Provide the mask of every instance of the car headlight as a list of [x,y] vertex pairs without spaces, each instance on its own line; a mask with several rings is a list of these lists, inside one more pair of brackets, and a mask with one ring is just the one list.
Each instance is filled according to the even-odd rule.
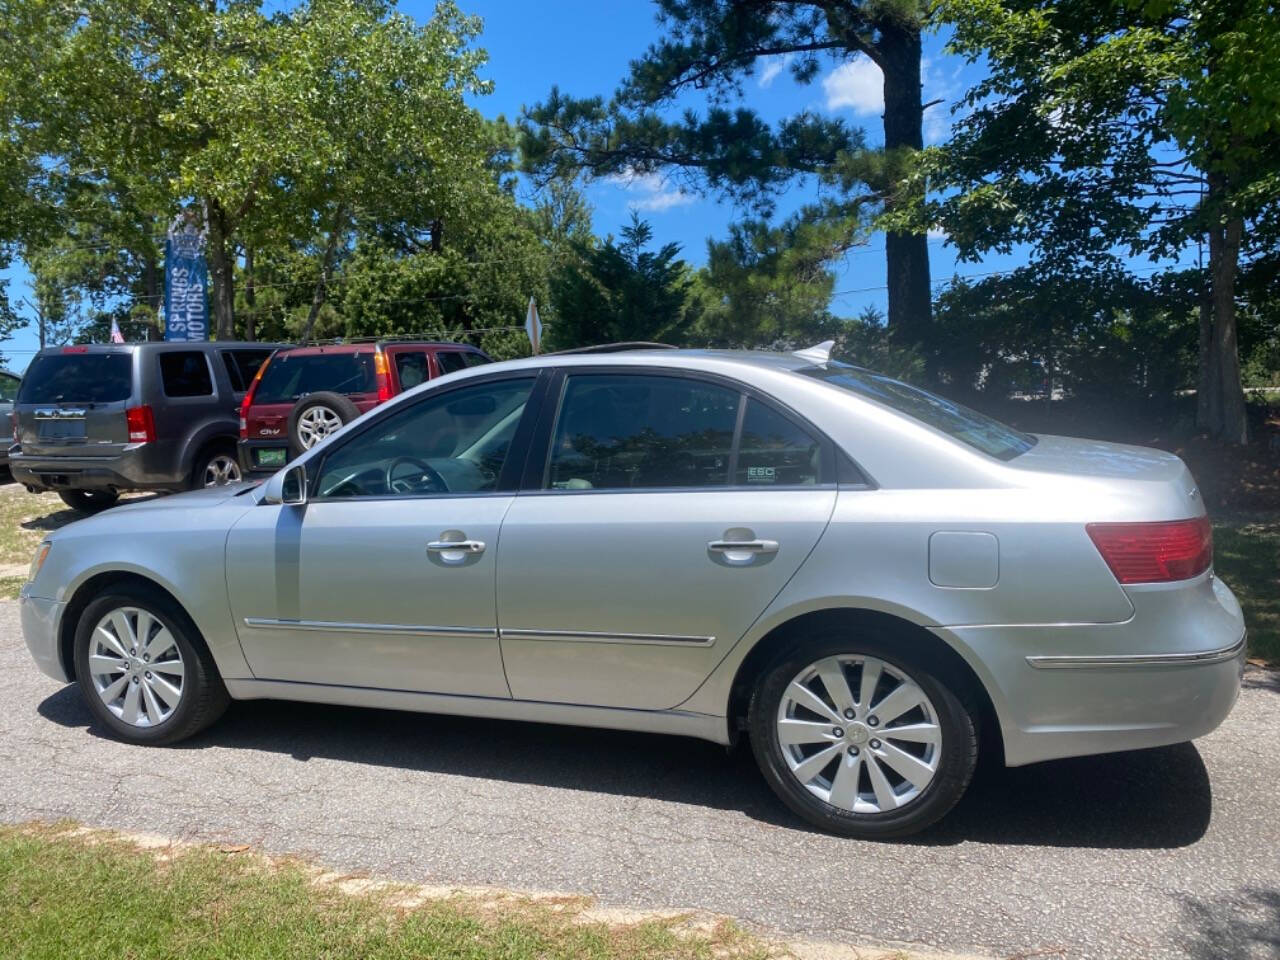
[[40,544],[32,560],[28,578],[28,582],[34,581],[45,562],[51,548],[51,542],[45,541]]

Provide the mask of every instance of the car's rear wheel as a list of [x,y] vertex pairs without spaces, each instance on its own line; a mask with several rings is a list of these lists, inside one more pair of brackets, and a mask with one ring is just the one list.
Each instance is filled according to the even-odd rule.
[[822,829],[852,837],[888,839],[913,834],[933,824],[955,805],[971,780],[977,757],[976,713],[942,679],[880,640],[828,635],[790,651],[766,670],[756,689],[749,708],[750,733],[756,759],[769,784],[792,811]]
[[352,420],[359,416],[359,410],[351,400],[341,394],[325,391],[320,391],[306,396],[299,400],[291,412],[288,423],[288,432],[291,454],[295,456],[308,450]]
[[135,744],[163,745],[185,739],[217,720],[228,703],[228,695],[204,642],[182,609],[160,591],[138,585],[111,589],[87,605],[78,623],[75,641],[76,675],[84,699],[95,716],[119,738]]
[[193,469],[191,487],[195,489],[219,486],[240,482],[242,478],[240,466],[233,448],[227,445],[212,448],[201,455],[197,460]]
[[60,490],[59,496],[67,506],[80,512],[87,513],[95,513],[106,509],[114,505],[119,500],[119,495],[116,491],[108,490]]

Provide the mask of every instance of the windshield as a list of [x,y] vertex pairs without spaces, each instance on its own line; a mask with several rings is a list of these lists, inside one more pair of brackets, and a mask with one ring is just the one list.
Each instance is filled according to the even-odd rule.
[[19,391],[18,402],[25,404],[68,403],[108,403],[128,400],[132,391],[132,352],[105,353],[41,354],[33,360],[24,377]]
[[837,362],[829,362],[823,366],[804,369],[796,372],[877,402],[930,426],[988,455],[1007,461],[1027,451],[1037,442],[1035,437],[1016,430],[992,418],[954,402],[903,382],[860,368]]
[[372,353],[294,354],[286,352],[276,354],[269,362],[254,394],[254,404],[291,403],[303,395],[323,391],[331,391],[344,394],[367,393],[376,391],[376,378]]

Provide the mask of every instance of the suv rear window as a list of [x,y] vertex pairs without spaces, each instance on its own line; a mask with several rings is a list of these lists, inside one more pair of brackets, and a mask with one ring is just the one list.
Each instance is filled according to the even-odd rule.
[[372,353],[296,354],[286,352],[275,355],[269,362],[254,394],[254,404],[292,403],[303,395],[320,391],[331,391],[343,394],[370,393],[376,391],[376,378]]
[[24,404],[69,403],[110,403],[128,400],[132,392],[132,352],[123,351],[110,353],[43,354],[34,358],[25,375],[18,395],[18,402]]
[[240,393],[247,390],[258,370],[271,354],[270,349],[247,349],[243,350],[228,350],[222,352],[223,361],[234,391]]

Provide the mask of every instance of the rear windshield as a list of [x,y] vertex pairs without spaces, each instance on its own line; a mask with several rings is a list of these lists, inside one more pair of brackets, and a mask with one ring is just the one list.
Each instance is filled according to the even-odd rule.
[[25,374],[19,391],[18,402],[26,404],[61,403],[106,403],[126,401],[132,393],[132,352],[109,353],[42,354],[34,358]]
[[372,353],[295,354],[277,353],[269,362],[253,398],[255,404],[292,403],[303,395],[320,391],[331,391],[344,394],[376,392],[376,378]]
[[1035,444],[1036,437],[1018,431],[990,417],[914,386],[859,368],[836,362],[830,362],[825,365],[796,371],[802,375],[817,379],[882,404],[938,430],[988,455],[1007,461],[1025,452]]

